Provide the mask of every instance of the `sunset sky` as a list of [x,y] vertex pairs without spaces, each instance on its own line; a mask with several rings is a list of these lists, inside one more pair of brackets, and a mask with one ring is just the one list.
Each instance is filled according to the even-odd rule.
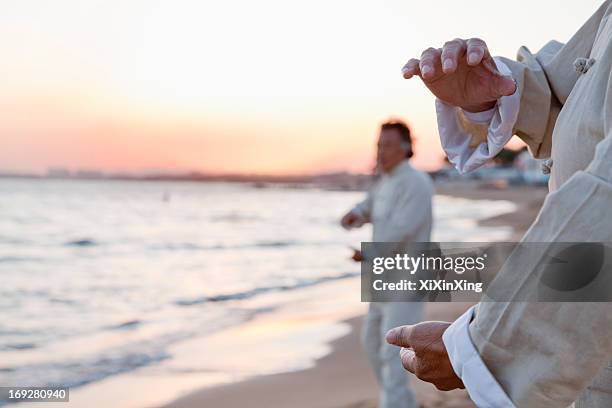
[[487,41],[493,53],[513,57],[521,44],[535,51],[550,39],[565,41],[593,12],[602,0],[559,0],[456,1],[260,0],[203,1],[199,0],[0,0],[0,171],[45,172],[48,167],[113,171],[190,170],[219,173],[307,173],[342,170],[363,171],[371,168],[377,127],[385,118],[398,117],[409,121],[417,140],[415,161],[418,167],[432,169],[439,165],[442,156],[436,130],[433,100],[419,80],[403,80],[399,72],[404,62],[429,46],[441,46],[446,39],[479,36]]

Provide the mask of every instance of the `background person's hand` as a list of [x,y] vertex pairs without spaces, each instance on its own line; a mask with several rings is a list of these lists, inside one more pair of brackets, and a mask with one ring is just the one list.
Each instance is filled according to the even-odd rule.
[[503,96],[512,95],[516,89],[516,85],[512,77],[502,75],[498,70],[485,42],[476,38],[466,40],[456,39],[445,43],[442,49],[429,48],[424,51],[419,59],[413,58],[406,63],[402,70],[404,78],[408,79],[416,75],[420,76],[424,83],[437,98],[451,105],[460,107],[468,112],[480,112],[494,107],[497,99]]
[[354,228],[360,226],[363,222],[360,216],[355,213],[351,211],[350,211],[342,217],[341,222],[342,227],[346,229]]
[[434,384],[439,390],[446,391],[458,388],[465,388],[462,381],[455,373],[450,362],[442,337],[444,332],[450,324],[446,322],[435,322],[431,321],[417,324],[397,327],[389,331],[386,336],[387,342],[401,347],[400,356],[404,368],[417,376],[421,380]]
[[351,258],[353,260],[356,262],[361,262],[364,260],[363,255],[361,251],[357,249],[353,249],[353,254]]

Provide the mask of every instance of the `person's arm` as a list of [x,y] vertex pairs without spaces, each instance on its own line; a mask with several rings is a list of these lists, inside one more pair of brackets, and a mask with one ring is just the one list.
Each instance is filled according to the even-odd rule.
[[[612,303],[535,303],[515,302],[505,303],[483,302],[479,306],[469,327],[469,335],[486,366],[517,406],[557,407],[570,405],[591,380],[612,358]],[[594,159],[584,171],[577,172],[555,192],[549,194],[538,217],[523,239],[524,242],[593,242],[612,243],[612,218],[610,214],[612,199],[612,71],[604,85],[607,92],[602,113],[604,121],[604,138],[596,147]],[[535,272],[538,259],[523,259],[508,263],[500,273],[500,284],[518,285],[528,291],[538,281],[529,277]],[[609,275],[609,261],[602,269]]]
[[[472,171],[480,167],[493,158],[500,152],[512,137],[514,125],[518,116],[520,99],[520,90],[516,89],[513,94],[499,97],[493,108],[479,112],[468,112],[459,107],[450,105],[439,99],[435,101],[437,116],[438,128],[442,146],[447,155],[449,162],[462,174]],[[501,74],[511,77],[511,72],[507,65],[498,58],[495,58],[495,65]]]
[[596,35],[602,19],[610,4],[607,0],[572,37],[565,45],[556,41],[551,41],[535,54],[531,53],[527,47],[520,47],[516,61],[500,56],[501,61],[507,65],[517,83],[520,96],[520,107],[517,119],[512,132],[520,137],[528,146],[531,153],[537,158],[549,158],[552,143],[551,136],[558,114],[573,88],[579,76],[574,66],[575,59],[589,56]]
[[348,230],[354,228],[358,228],[362,226],[366,223],[371,222],[372,200],[372,190],[369,190],[366,197],[362,202],[359,203],[348,212],[344,215],[340,221],[341,226]]
[[[506,302],[481,301],[478,307],[448,327],[441,327],[439,322],[420,323],[417,335],[410,331],[412,337],[404,338],[399,330],[392,331],[387,338],[393,344],[414,349],[415,353],[404,353],[401,358],[404,366],[420,378],[441,387],[465,387],[473,400],[482,406],[555,408],[569,406],[612,358],[612,303],[600,302],[537,303],[524,301],[523,293],[533,293],[540,279],[535,279],[541,259],[537,257],[515,257],[511,256],[493,283],[517,290],[515,295]],[[609,213],[612,199],[612,72],[608,84],[608,93],[603,113],[605,117],[605,137],[597,146],[594,159],[586,169],[575,174],[555,192],[549,194],[535,222],[524,237],[523,242],[549,243],[560,242],[593,242],[612,243],[612,218]],[[608,259],[602,270],[609,275],[612,268]],[[416,345],[425,343],[431,346],[415,349]]]
[[[574,400],[577,394],[612,356],[608,337],[612,311],[609,304],[533,304],[484,302],[456,321],[443,336],[451,361],[475,401],[495,401],[500,406],[511,406],[513,400],[517,405],[561,406]],[[588,56],[603,15],[611,2],[607,1],[580,29],[566,45],[551,41],[534,56],[523,46],[516,62],[503,58],[502,62],[508,66],[517,82],[520,95],[520,110],[512,130],[527,143],[532,154],[537,157],[547,157],[550,153],[553,129],[557,116],[573,87],[578,76],[573,65],[577,58]],[[549,196],[537,220],[525,237],[523,241],[546,242],[612,241],[612,226],[597,220],[610,219],[602,214],[612,201],[610,190],[611,137],[610,133],[612,113],[609,80],[606,86],[608,90],[607,103],[603,113],[606,124],[606,139],[600,143],[594,160],[585,172],[579,172],[558,191]],[[511,263],[505,268],[506,285],[515,285],[521,279],[527,279],[535,265]],[[554,355],[558,358],[545,369],[541,368],[541,357]],[[482,379],[495,378],[498,382],[497,386]],[[576,354],[589,355],[588,360]]]
[[[405,368],[439,387],[457,388],[465,385],[472,398],[483,406],[567,407],[612,356],[612,303],[567,303],[483,302],[460,319],[448,327],[435,322],[425,322],[418,325],[418,330],[394,329],[387,336],[389,342],[404,347],[422,344],[424,338],[429,346],[401,355]],[[604,120],[604,137],[597,147],[595,157],[585,171],[579,171],[556,191],[548,196],[536,221],[523,239],[527,242],[612,242],[612,218],[608,215],[612,196],[612,77],[601,87],[607,91],[602,112]],[[556,118],[552,102],[538,107],[522,99],[522,132],[533,153],[540,154],[549,149],[551,129],[548,123],[552,115]],[[527,285],[534,272],[536,259],[516,259],[507,263],[498,278],[520,287]],[[604,11],[611,4],[608,0],[581,30],[587,39],[592,34]],[[572,81],[549,82],[561,104],[573,85]],[[546,110],[546,124],[538,126],[528,119],[532,108],[536,113],[540,107]],[[570,59],[580,41],[571,41],[564,47]],[[558,70],[570,71],[564,66]]]
[[367,222],[371,222],[372,200],[372,192],[368,191],[366,198],[361,202],[356,205],[351,211],[353,213],[358,215],[362,219],[364,223]]
[[570,93],[579,75],[574,68],[574,61],[589,55],[598,27],[607,7],[608,1],[591,17],[565,45],[555,41],[548,42],[538,53],[533,54],[525,47],[520,48],[516,61],[502,57],[496,57],[495,62],[500,72],[514,79],[517,86],[515,92],[510,95],[499,90],[494,106],[487,110],[480,106],[484,112],[475,112],[468,107],[464,109],[459,98],[450,98],[442,93],[436,101],[436,106],[441,143],[451,163],[462,173],[471,171],[481,166],[496,155],[515,133],[527,144],[532,155],[537,158],[546,158],[550,156],[552,132],[557,116]]

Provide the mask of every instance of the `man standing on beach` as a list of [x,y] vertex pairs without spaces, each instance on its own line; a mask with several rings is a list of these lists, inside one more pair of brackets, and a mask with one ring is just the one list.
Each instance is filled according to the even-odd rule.
[[[410,131],[406,124],[399,122],[387,122],[382,125],[378,141],[377,168],[382,174],[370,191],[366,199],[357,205],[342,218],[341,223],[345,229],[357,228],[368,222],[373,224],[373,242],[395,242],[404,243],[429,241],[432,225],[432,212],[431,203],[434,190],[430,177],[426,174],[416,170],[409,164],[409,159],[413,154]],[[385,333],[391,328],[401,324],[414,324],[422,319],[422,302],[390,302],[388,303],[371,303],[365,321],[362,337],[363,344],[380,386],[379,408],[414,408],[418,407],[414,394],[408,386],[408,379],[397,356],[399,348],[388,344],[384,340]],[[363,261],[363,255],[356,249],[352,259],[358,262]]]
[[[429,48],[417,59],[410,60],[403,69],[404,78],[419,76],[437,99],[438,121],[442,143],[452,163],[462,172],[476,168],[492,157],[515,134],[523,139],[534,156],[549,159],[545,169],[550,172],[549,194],[536,220],[521,242],[591,242],[612,243],[612,82],[612,0],[607,0],[565,45],[552,41],[535,55],[522,46],[516,62],[505,58],[492,58],[485,43],[479,39],[448,41],[442,49]],[[541,303],[516,301],[522,290],[532,290],[540,279],[528,279],[537,273],[538,259],[517,259],[511,257],[496,279],[514,283],[517,291],[507,302],[482,302],[453,323],[429,322],[394,329],[386,335],[389,342],[402,347],[401,359],[406,369],[443,390],[466,387],[473,401],[480,407],[568,407],[612,407],[612,303],[598,302],[566,303]],[[611,271],[608,263],[601,271]]]

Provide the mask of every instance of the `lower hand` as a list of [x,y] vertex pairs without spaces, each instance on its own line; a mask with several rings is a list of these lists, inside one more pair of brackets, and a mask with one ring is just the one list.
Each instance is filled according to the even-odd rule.
[[460,378],[455,374],[442,339],[443,334],[450,324],[446,322],[437,322],[429,321],[414,325],[400,326],[389,331],[386,336],[387,342],[401,347],[400,356],[404,368],[414,374],[420,379],[433,384],[439,390],[446,391],[465,387]]
[[360,250],[354,249],[354,252],[351,258],[356,262],[362,262],[364,258],[362,253]]

